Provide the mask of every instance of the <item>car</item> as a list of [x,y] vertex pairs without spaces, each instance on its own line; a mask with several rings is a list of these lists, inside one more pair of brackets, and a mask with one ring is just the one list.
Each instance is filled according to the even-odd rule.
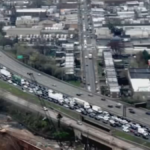
[[77,122],[78,125],[82,125],[82,123],[79,119]]
[[132,133],[133,133],[137,132],[133,129],[130,129],[131,134]]
[[108,122],[108,120],[103,120],[103,123],[107,124]]
[[150,112],[147,112],[144,114],[149,115],[150,115]]
[[74,110],[75,109],[73,105],[71,105],[68,107],[72,110]]
[[149,137],[144,135],[143,134],[143,138],[147,140],[149,139]]
[[97,120],[103,119],[103,116],[99,115],[96,115],[95,118]]
[[104,101],[107,100],[103,98],[100,100]]
[[129,132],[129,129],[127,127],[125,128],[121,129],[125,132]]
[[121,108],[122,104],[121,103],[117,103],[116,106],[116,108]]
[[134,132],[134,135],[139,137],[140,135],[138,132]]
[[48,108],[47,107],[43,107],[44,112],[45,111],[48,111]]
[[52,84],[52,86],[56,87],[56,84]]
[[87,112],[85,111],[80,112],[84,115],[87,115]]
[[89,117],[94,118],[96,114],[95,113],[91,113],[90,112]]
[[108,105],[109,108],[113,108],[113,105]]
[[80,96],[82,95],[82,93],[78,93],[75,95]]
[[132,109],[128,111],[131,112],[129,113],[135,114],[135,111]]
[[91,93],[89,93],[88,96],[93,97],[93,94]]
[[76,109],[75,111],[79,112],[80,114],[82,112],[81,109]]
[[39,74],[38,72],[38,76],[41,76],[40,72]]

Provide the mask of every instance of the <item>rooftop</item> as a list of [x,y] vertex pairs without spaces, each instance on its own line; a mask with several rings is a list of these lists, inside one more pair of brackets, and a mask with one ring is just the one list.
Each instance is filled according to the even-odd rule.
[[150,69],[146,68],[145,69],[143,68],[131,68],[133,69],[129,69],[130,77],[134,79],[150,79]]

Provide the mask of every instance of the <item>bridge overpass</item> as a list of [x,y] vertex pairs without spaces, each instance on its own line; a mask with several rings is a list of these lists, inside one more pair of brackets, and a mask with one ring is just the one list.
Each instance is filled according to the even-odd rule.
[[[61,121],[63,123],[69,127],[71,127],[75,130],[75,134],[77,131],[78,133],[79,134],[77,135],[86,137],[88,134],[88,138],[104,145],[105,145],[111,149],[109,150],[145,150],[141,148],[138,147],[140,146],[136,146],[127,142],[126,142],[114,137],[111,135],[101,131],[101,130],[94,128],[91,126],[87,124],[83,124],[81,125],[77,124],[76,120],[69,118],[65,116],[64,115]],[[7,101],[25,109],[29,109],[31,111],[40,113],[40,114],[45,116],[45,113],[47,113],[47,117],[48,115],[51,119],[56,120],[58,112],[55,111],[55,112],[49,109],[48,111],[44,112],[43,108],[38,105],[25,100],[16,96],[15,96],[8,92],[4,91],[1,90],[0,93],[1,97]]]

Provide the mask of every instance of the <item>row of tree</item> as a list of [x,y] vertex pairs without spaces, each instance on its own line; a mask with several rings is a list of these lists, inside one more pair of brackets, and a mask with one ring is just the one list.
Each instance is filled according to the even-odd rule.
[[35,49],[28,47],[24,46],[26,45],[20,44],[16,44],[12,49],[12,51],[16,56],[21,55],[23,56],[22,62],[27,64],[28,65],[29,65],[34,68],[46,73],[60,79],[66,79],[67,81],[67,76],[66,78],[64,69],[56,66],[56,60],[55,62],[54,58],[46,56],[42,54],[41,54]]

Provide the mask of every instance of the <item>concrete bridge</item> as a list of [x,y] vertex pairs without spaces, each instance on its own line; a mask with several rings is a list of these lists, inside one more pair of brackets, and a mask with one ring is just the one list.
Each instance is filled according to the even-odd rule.
[[[75,133],[78,137],[87,137],[88,135],[88,139],[90,139],[98,143],[102,144],[106,146],[112,150],[143,150],[145,149],[139,148],[139,146],[134,145],[127,142],[114,137],[107,133],[90,125],[82,123],[84,124],[81,125],[77,124],[77,121],[68,117],[64,116],[63,117],[61,121],[61,122],[65,124],[66,126],[71,127],[74,129]],[[34,104],[28,101],[13,95],[11,93],[4,91],[0,90],[0,94],[1,98],[5,99],[5,100],[22,108],[27,109],[31,111],[40,113],[45,116],[45,113],[42,107],[36,104]],[[59,113],[53,110],[49,109],[50,110],[46,111],[48,117],[49,116],[51,119],[56,120],[57,118],[57,114]]]

